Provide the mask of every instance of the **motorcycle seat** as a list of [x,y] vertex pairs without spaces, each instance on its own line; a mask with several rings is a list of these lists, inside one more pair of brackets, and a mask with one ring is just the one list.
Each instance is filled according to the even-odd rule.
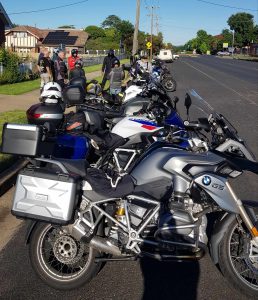
[[[62,163],[69,173],[72,173],[84,178],[86,175],[87,167],[88,169],[90,165],[89,164],[85,159],[62,159],[58,158],[57,160],[61,163]],[[51,165],[51,169],[53,169],[59,171],[61,170],[56,166],[55,164]]]
[[116,187],[112,187],[110,179],[106,175],[103,170],[98,169],[94,168],[89,168],[86,175],[85,179],[89,184],[91,188],[84,190],[84,196],[90,200],[94,202],[106,199],[115,198],[121,198],[127,195],[132,193],[134,189],[134,185],[132,177],[130,175],[126,175],[121,178]]

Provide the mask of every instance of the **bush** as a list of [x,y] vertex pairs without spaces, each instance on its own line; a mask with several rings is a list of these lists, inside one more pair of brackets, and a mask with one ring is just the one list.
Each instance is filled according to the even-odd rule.
[[0,62],[3,65],[4,69],[3,73],[0,77],[0,82],[1,84],[8,83],[12,83],[19,82],[25,79],[23,74],[20,74],[18,67],[20,60],[19,56],[16,54],[8,51],[3,48],[0,48]]

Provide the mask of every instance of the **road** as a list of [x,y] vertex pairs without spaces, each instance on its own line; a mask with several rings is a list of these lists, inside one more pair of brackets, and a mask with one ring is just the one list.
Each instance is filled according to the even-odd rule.
[[[24,244],[25,227],[23,226],[3,250],[0,254],[0,263],[1,267],[0,278],[0,299],[69,299],[85,299],[89,300],[102,299],[130,299],[134,300],[147,299],[195,299],[199,300],[210,299],[246,299],[236,291],[231,289],[216,267],[212,263],[208,255],[198,262],[194,263],[162,263],[150,260],[144,260],[140,262],[126,262],[108,263],[91,283],[79,290],[64,293],[51,289],[41,282],[34,274],[29,263],[27,248]],[[226,115],[238,129],[240,134],[246,138],[254,152],[258,156],[257,128],[258,124],[258,92],[257,88],[258,72],[258,64],[246,62],[202,56],[197,58],[183,58],[169,66],[178,83],[178,90],[174,93],[180,97],[179,107],[183,115],[184,112],[183,103],[184,95],[187,89],[193,88],[217,110]],[[234,185],[241,197],[254,199],[258,195],[257,178],[247,175],[244,179],[240,180]],[[0,226],[0,235],[2,230]]]

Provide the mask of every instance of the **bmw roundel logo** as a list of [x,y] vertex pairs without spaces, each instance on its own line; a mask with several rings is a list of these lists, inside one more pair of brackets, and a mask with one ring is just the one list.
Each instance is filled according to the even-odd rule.
[[211,181],[211,178],[208,176],[204,176],[202,180],[202,183],[207,186],[210,185]]

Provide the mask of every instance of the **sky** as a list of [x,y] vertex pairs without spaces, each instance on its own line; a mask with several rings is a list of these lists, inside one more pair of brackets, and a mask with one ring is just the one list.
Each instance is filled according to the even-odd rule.
[[[258,25],[258,0],[209,0],[205,1],[197,0],[141,0],[140,23],[140,29],[146,32],[150,32],[151,23],[149,15],[151,10],[147,8],[153,6],[154,18],[154,33],[156,33],[157,29],[163,33],[165,42],[170,42],[174,45],[183,45],[190,39],[195,37],[198,30],[203,29],[213,35],[219,34],[224,28],[228,28],[227,21],[231,15],[240,12],[246,12],[254,15],[254,21]],[[51,28],[56,28],[63,25],[73,25],[77,28],[84,28],[89,25],[95,25],[99,26],[107,16],[113,14],[118,16],[122,19],[128,20],[135,24],[136,0],[89,0],[85,1],[81,0],[46,0],[42,1],[32,0],[0,0],[12,22],[17,24],[35,26],[42,29]],[[64,5],[70,5],[66,7],[33,13],[28,13],[28,11],[32,11],[57,7]],[[231,8],[209,4],[208,2],[228,6],[236,7],[242,9]]]

